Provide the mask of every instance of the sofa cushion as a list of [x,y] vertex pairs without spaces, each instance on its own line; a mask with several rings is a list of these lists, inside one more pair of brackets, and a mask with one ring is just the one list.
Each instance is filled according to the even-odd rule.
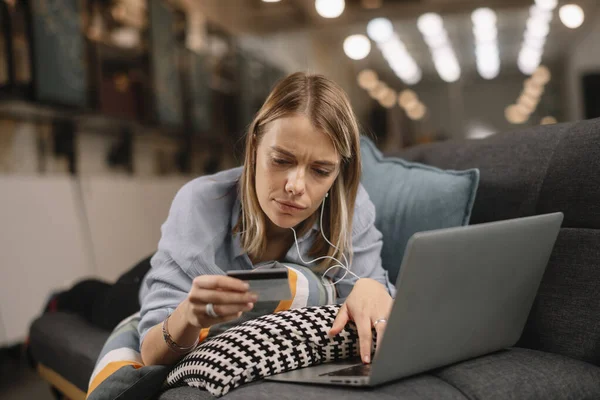
[[471,399],[530,399],[561,400],[566,399],[591,400],[600,398],[600,368],[590,364],[558,355],[526,349],[514,348],[464,362],[438,371],[435,375],[457,388],[467,397]]
[[413,234],[417,232],[467,225],[469,221],[478,186],[479,172],[476,168],[463,171],[443,170],[417,163],[413,163],[397,158],[385,158],[368,138],[362,136],[361,141],[362,171],[362,183],[375,206],[376,212],[375,224],[383,236],[383,246],[381,254],[383,267],[388,271],[391,283],[395,283],[408,241]]
[[561,211],[565,214],[564,227],[593,228],[600,229],[600,118],[568,125],[554,153],[543,184],[540,193],[537,212],[542,213],[557,211]]
[[521,339],[518,344],[520,346],[552,352],[589,362],[600,366],[600,230],[590,229],[561,229]]
[[472,214],[471,223],[478,223],[559,211],[565,213],[564,227],[600,228],[600,185],[597,177],[600,170],[600,118],[563,124],[538,126],[494,135],[485,139],[469,140],[453,140],[445,142],[416,146],[394,154],[405,159],[439,167],[456,169],[479,168],[481,173],[479,189]]
[[63,312],[45,313],[32,323],[29,340],[31,353],[34,359],[53,370],[83,391],[87,392],[88,381],[92,373],[97,358],[110,332],[96,328],[77,315]]
[[[449,384],[438,378],[428,375],[422,375],[373,388],[351,388],[315,385],[293,384],[286,383],[261,381],[245,385],[232,391],[224,398],[228,400],[247,399],[265,399],[292,400],[300,399],[307,400],[315,399],[342,400],[418,400],[427,399],[464,400],[468,399],[461,392]],[[162,393],[157,400],[204,400],[215,399],[207,392],[193,387],[183,387],[168,390]]]
[[515,132],[500,133],[484,139],[470,140],[454,140],[412,147],[395,154],[405,159],[423,163],[441,168],[461,169],[476,168],[480,169],[480,181],[470,223],[474,224],[526,216],[535,215],[539,196],[546,172],[556,148],[568,126],[560,125],[550,126],[546,125]]

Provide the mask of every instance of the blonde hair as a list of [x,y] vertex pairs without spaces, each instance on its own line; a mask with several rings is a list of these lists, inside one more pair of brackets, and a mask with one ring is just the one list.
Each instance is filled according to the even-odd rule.
[[[350,260],[352,256],[352,224],[355,201],[361,174],[361,165],[358,124],[346,93],[336,83],[321,75],[311,75],[299,72],[290,75],[278,82],[255,117],[246,134],[245,160],[239,186],[241,205],[241,216],[233,231],[240,233],[242,247],[252,257],[261,255],[266,249],[266,216],[260,207],[255,188],[255,165],[256,149],[264,133],[266,125],[275,120],[295,114],[302,114],[309,118],[314,127],[329,137],[341,159],[339,173],[330,190],[323,217],[323,232],[338,250],[328,245],[321,235],[316,238],[309,252],[311,258],[326,255],[342,260],[342,254],[347,254]],[[299,225],[300,235],[310,229],[320,214],[320,207],[313,215]],[[327,259],[319,264],[318,270],[331,266],[333,260]]]

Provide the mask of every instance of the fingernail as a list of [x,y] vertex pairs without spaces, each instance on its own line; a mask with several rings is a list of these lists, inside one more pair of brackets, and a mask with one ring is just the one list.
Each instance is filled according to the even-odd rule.
[[244,283],[244,287],[247,291],[249,288],[250,287],[248,283]]
[[364,363],[366,364],[370,363],[370,358],[369,356],[365,356],[364,359]]
[[254,304],[252,303],[248,303],[247,305],[247,309],[250,310],[254,307]]
[[257,302],[258,298],[258,296],[256,295],[251,295],[251,298],[252,302]]

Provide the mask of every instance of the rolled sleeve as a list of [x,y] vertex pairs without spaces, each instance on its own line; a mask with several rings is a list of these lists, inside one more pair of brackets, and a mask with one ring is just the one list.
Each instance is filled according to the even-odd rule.
[[[361,278],[369,278],[377,281],[384,285],[390,295],[395,298],[396,292],[394,285],[390,283],[387,271],[382,267],[381,252],[383,244],[381,232],[375,227],[375,208],[364,188],[360,185],[354,213],[352,233],[352,240],[353,256],[350,270],[355,274]],[[339,302],[343,302],[350,293],[358,278],[347,275],[345,279],[338,283]],[[343,270],[337,274],[343,275]]]
[[151,260],[152,268],[145,278],[143,285],[141,308],[141,318],[138,327],[138,331],[140,335],[140,346],[149,330],[156,325],[165,320],[168,315],[173,312],[186,297],[191,288],[193,279],[184,272],[173,260],[166,257],[164,253],[158,252]]

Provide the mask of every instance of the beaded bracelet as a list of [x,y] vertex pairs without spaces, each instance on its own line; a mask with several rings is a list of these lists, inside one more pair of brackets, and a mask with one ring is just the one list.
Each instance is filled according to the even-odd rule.
[[168,331],[168,322],[170,315],[163,321],[162,328],[163,337],[166,343],[170,350],[178,354],[187,353],[191,351],[198,345],[199,341],[199,336],[196,340],[192,345],[187,347],[183,347],[179,345],[175,342],[171,336]]

